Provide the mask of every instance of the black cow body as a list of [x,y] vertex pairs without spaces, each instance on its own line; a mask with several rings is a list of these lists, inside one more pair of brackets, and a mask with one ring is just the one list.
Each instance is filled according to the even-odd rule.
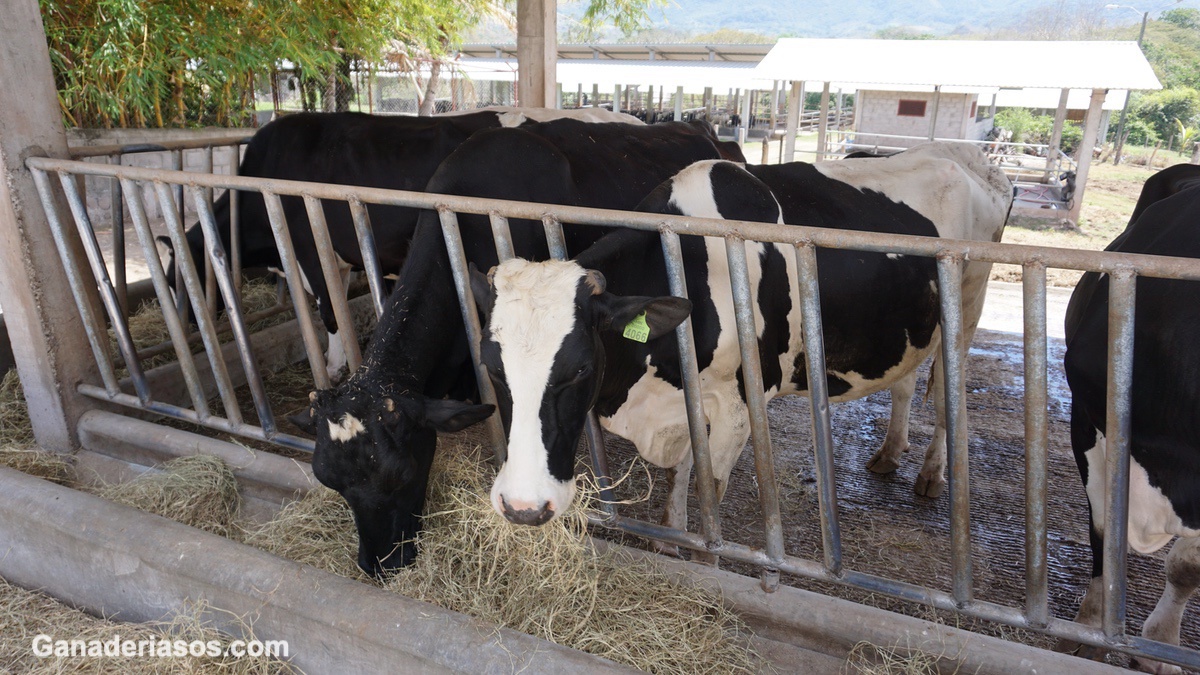
[[[1153,553],[1176,536],[1180,536],[1167,561],[1167,590],[1142,630],[1145,636],[1178,645],[1181,613],[1200,579],[1200,445],[1200,282],[1138,277],[1136,285],[1130,453],[1129,546],[1140,553]],[[1071,444],[1089,499],[1094,578],[1081,606],[1078,621],[1099,624],[1102,597],[1103,539],[1105,532],[1106,397],[1108,350],[1109,276],[1088,272],[1080,279],[1067,309],[1065,371],[1072,394]],[[1200,258],[1200,166],[1176,165],[1147,180],[1128,228],[1105,250]],[[1140,664],[1159,673],[1171,669],[1161,664]]]
[[[481,112],[472,114],[441,117],[374,116],[358,113],[300,113],[279,118],[260,129],[248,144],[238,172],[242,176],[421,191],[443,159],[467,138],[479,130],[502,125],[496,112]],[[280,196],[295,252],[308,291],[316,297],[321,318],[330,334],[330,375],[335,375],[344,366],[333,308],[319,261],[306,208],[301,197]],[[240,192],[238,202],[242,265],[246,268],[279,268],[280,261],[263,197],[258,191]],[[420,211],[404,207],[367,205],[381,268],[385,274],[396,273],[403,261]],[[323,209],[333,247],[346,266],[362,269],[363,262],[349,208],[344,201],[323,201]],[[230,196],[227,192],[214,203],[214,216],[226,251],[230,245]],[[195,224],[186,233],[193,261],[203,261],[203,231]],[[168,268],[168,278],[174,280],[174,259]],[[204,265],[197,263],[197,269],[203,279]]]
[[[435,444],[434,431],[455,429],[488,416],[492,407],[455,404],[442,399],[472,377],[462,320],[438,216],[430,212],[421,216],[406,264],[365,355],[363,367],[339,387],[316,393],[309,417],[318,440],[312,466],[317,477],[345,497],[355,513],[360,537],[359,565],[373,574],[411,562],[416,552],[410,541],[419,529],[426,482]],[[673,123],[651,126],[579,123],[570,119],[520,127],[482,131],[463,143],[440,167],[425,188],[430,192],[632,210],[658,183],[695,161],[720,157],[711,129],[702,124]],[[498,262],[488,218],[463,214],[459,220],[469,262],[486,269]],[[516,255],[535,259],[548,257],[541,222],[510,221]],[[603,234],[600,228],[565,226],[568,251],[580,252]],[[391,555],[398,542],[406,542],[398,555]]]

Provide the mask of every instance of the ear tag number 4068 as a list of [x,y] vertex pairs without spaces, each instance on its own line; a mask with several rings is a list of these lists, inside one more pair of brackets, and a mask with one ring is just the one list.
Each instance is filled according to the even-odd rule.
[[642,312],[625,326],[623,333],[624,338],[643,343],[647,343],[650,333],[650,329],[646,321],[646,312]]

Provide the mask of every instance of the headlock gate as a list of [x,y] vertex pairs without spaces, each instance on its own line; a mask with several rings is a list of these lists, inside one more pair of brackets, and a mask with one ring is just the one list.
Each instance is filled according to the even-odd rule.
[[[1126,633],[1126,568],[1129,452],[1135,287],[1140,276],[1200,280],[1200,260],[1049,248],[625,212],[288,181],[159,170],[42,158],[27,159],[52,226],[104,385],[79,384],[79,393],[106,402],[184,420],[224,432],[311,452],[311,440],[279,432],[239,297],[239,252],[224,250],[213,214],[211,190],[257,191],[263,194],[315,385],[329,387],[322,347],[312,318],[279,197],[291,195],[303,198],[340,329],[345,334],[351,371],[361,364],[353,318],[325,223],[321,200],[346,201],[352,214],[376,317],[386,302],[366,204],[416,207],[438,211],[470,340],[482,400],[495,403],[494,388],[479,362],[480,325],[472,295],[457,213],[488,215],[500,261],[513,257],[509,219],[542,221],[552,257],[566,258],[562,222],[659,231],[673,295],[687,296],[680,242],[683,235],[724,238],[731,280],[766,541],[732,542],[722,531],[708,450],[695,347],[690,320],[676,328],[695,465],[700,532],[681,531],[622,515],[613,499],[591,517],[595,524],[757,566],[765,592],[775,589],[780,572],[840,584],[965,615],[1199,669],[1200,652]],[[825,373],[815,247],[935,257],[940,291],[949,457],[950,539],[953,584],[950,592],[849,569],[843,561],[828,394]],[[1094,628],[1049,615],[1047,561],[1047,458],[1048,454],[1046,276],[1048,266],[1110,274],[1107,500],[1102,627]],[[1023,608],[975,599],[971,557],[969,457],[966,412],[961,278],[966,260],[1020,265],[1023,271],[1024,322],[1025,520],[1025,600]],[[794,247],[799,274],[822,539],[822,557],[812,559],[786,554],[750,292],[745,241],[776,242]],[[171,337],[190,405],[158,396],[129,333],[123,299],[106,265],[74,177],[99,176],[118,180]],[[188,347],[188,321],[174,303],[140,196],[145,190],[158,199],[207,360],[199,365]],[[206,260],[192,261],[181,216],[182,199],[193,200],[205,238]],[[602,431],[593,412],[585,432],[602,489],[610,488]],[[230,356],[237,359],[252,394],[258,424],[242,418],[235,395]],[[218,294],[226,307],[236,352],[221,349],[214,301]],[[84,243],[87,261],[75,259],[62,236],[72,221]],[[127,377],[120,378],[107,341],[106,320],[112,327]],[[504,453],[504,431],[497,414],[488,421],[497,455]],[[221,404],[210,408],[201,371],[210,369]],[[203,288],[196,266],[209,265],[217,287]],[[70,215],[56,210],[58,189],[66,194]],[[92,303],[97,287],[103,313]]]

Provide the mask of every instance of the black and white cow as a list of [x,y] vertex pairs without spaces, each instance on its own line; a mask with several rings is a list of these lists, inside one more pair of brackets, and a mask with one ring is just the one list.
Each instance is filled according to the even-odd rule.
[[[540,524],[560,513],[574,495],[574,454],[586,411],[594,406],[605,428],[631,441],[649,462],[684,474],[672,477],[664,523],[684,529],[691,449],[673,329],[687,314],[687,301],[668,296],[664,258],[655,233],[615,232],[568,262],[507,261],[491,273],[490,284],[477,275],[473,283],[488,316],[483,357],[498,386],[501,410],[510,429],[508,459],[495,480],[491,496],[496,510],[515,523]],[[890,158],[743,167],[729,162],[703,161],[684,170],[651,194],[639,208],[650,212],[960,239],[999,240],[1013,194],[1008,180],[975,149],[931,143]],[[907,419],[918,367],[939,343],[937,273],[933,259],[880,253],[818,249],[818,264],[830,400],[850,400],[892,387],[893,415],[885,443],[872,460],[871,470],[894,470],[907,443]],[[683,253],[711,456],[719,496],[750,434],[724,239],[684,238]],[[787,246],[747,242],[750,279],[766,395],[804,394],[807,383],[794,252]],[[918,492],[936,496],[944,482],[945,428],[940,395],[935,393],[940,418],[918,482]],[[971,263],[964,273],[964,334],[969,342],[979,316],[990,265]],[[644,335],[636,340],[625,338],[627,325],[641,315]],[[940,367],[933,378],[940,390]]]
[[[302,423],[317,436],[312,468],[320,482],[340,492],[354,511],[359,537],[359,566],[373,575],[411,562],[416,553],[412,540],[418,531],[437,431],[452,431],[485,418],[493,408],[444,400],[475,381],[438,215],[429,211],[421,216],[406,263],[364,356],[363,366],[337,388],[316,392]],[[516,128],[485,130],[467,140],[443,162],[426,187],[429,192],[630,210],[663,180],[696,161],[720,157],[731,148],[719,146],[708,124],[671,123],[649,126],[580,123],[573,120],[561,120]],[[498,262],[488,217],[461,214],[459,220],[468,261],[486,270]],[[532,260],[549,257],[541,221],[510,220],[515,253]],[[568,251],[580,252],[605,233],[602,229],[565,226]]]
[[[281,117],[260,129],[248,143],[238,174],[244,176],[416,191],[423,190],[440,163],[467,138],[482,129],[519,126],[533,120],[577,116],[574,111],[501,107],[433,117],[379,116],[356,113],[299,113]],[[281,196],[281,202],[306,289],[316,300],[320,316],[329,333],[327,368],[331,377],[336,377],[347,362],[313,237],[307,212],[302,197]],[[256,192],[240,192],[238,205],[243,268],[279,268],[280,262],[262,194]],[[387,275],[399,271],[416,225],[419,209],[381,205],[367,205],[381,268]],[[324,214],[332,243],[344,270],[362,269],[363,263],[349,207],[345,201],[323,201]],[[227,192],[214,203],[214,218],[227,251],[230,244],[230,200]],[[203,261],[203,232],[197,223],[187,230],[187,239],[193,261]],[[641,123],[634,117],[605,111],[592,111],[581,121]],[[168,238],[158,239],[168,250],[168,277],[174,285],[174,254]],[[196,265],[202,281],[205,273],[202,262]]]
[[[1188,600],[1200,583],[1200,338],[1200,282],[1139,277],[1136,283],[1128,535],[1129,546],[1138,553],[1150,554],[1180,536],[1166,563],[1167,589],[1143,627],[1143,636],[1178,645],[1181,617]],[[1071,443],[1089,501],[1093,577],[1076,619],[1081,622],[1099,626],[1103,596],[1103,538],[1105,533],[1106,393],[1108,350],[1108,276],[1089,272],[1080,279],[1067,308],[1065,371],[1072,394]],[[1128,227],[1106,250],[1123,252],[1200,258],[1200,166],[1176,165],[1157,173],[1147,181]],[[1138,665],[1151,672],[1178,672],[1176,668],[1157,663],[1143,663]]]

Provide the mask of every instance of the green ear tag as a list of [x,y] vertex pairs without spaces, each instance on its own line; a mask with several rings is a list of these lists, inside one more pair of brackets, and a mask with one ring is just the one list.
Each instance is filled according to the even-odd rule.
[[646,312],[642,312],[625,326],[622,337],[642,343],[647,343],[650,333],[650,329],[646,321]]

